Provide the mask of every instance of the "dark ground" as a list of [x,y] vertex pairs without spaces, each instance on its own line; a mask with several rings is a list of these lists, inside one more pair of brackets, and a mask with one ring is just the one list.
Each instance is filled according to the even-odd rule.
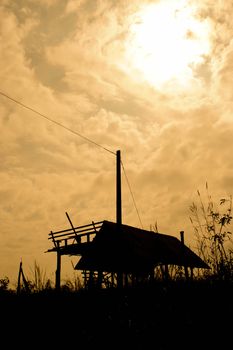
[[233,283],[194,282],[190,283],[184,282],[157,283],[152,286],[141,286],[134,289],[120,290],[114,289],[110,290],[69,292],[62,292],[58,294],[53,291],[27,295],[18,295],[6,293],[0,293],[1,320],[1,339],[10,344],[13,340],[21,348],[37,349],[42,348],[70,348],[75,349],[94,348],[109,349],[118,348],[167,350],[168,349],[233,349]]

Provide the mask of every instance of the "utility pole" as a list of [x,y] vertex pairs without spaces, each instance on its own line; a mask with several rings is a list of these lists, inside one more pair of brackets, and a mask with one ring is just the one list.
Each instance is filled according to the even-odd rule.
[[117,164],[116,165],[116,223],[119,225],[123,224],[122,223],[122,208],[121,189],[121,155],[120,150],[117,150],[116,155],[117,158],[116,159]]
[[[116,155],[116,218],[117,228],[118,234],[121,234],[122,214],[122,207],[121,188],[121,155],[120,150],[117,150]],[[122,288],[123,286],[123,273],[122,271],[118,271],[117,274],[117,284],[118,288]],[[119,253],[120,255],[120,250]]]

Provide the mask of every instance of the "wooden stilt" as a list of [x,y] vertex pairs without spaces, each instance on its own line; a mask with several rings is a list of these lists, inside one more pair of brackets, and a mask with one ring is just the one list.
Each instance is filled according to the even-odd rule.
[[169,275],[168,264],[165,264],[164,267],[164,272],[165,280],[168,281],[169,279]]
[[101,290],[103,277],[103,272],[102,271],[98,271],[98,277],[97,282],[98,288],[100,288]]
[[17,294],[19,294],[21,290],[21,277],[22,265],[22,261],[20,261],[20,263],[18,275],[17,291]]
[[58,247],[57,254],[57,263],[56,276],[56,280],[55,287],[57,291],[60,291],[60,287],[61,275],[61,256],[59,248]]

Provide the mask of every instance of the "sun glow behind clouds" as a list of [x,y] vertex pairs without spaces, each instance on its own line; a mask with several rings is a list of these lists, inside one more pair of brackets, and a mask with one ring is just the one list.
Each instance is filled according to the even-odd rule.
[[194,74],[194,69],[205,62],[205,58],[210,52],[210,42],[209,37],[210,29],[210,25],[207,21],[203,21],[196,16],[196,9],[182,0],[164,0],[159,3],[148,5],[142,9],[136,14],[130,27],[130,31],[128,39],[126,43],[126,56],[129,66],[139,72],[147,82],[159,89],[164,88],[173,82],[179,88],[187,88],[192,85]]

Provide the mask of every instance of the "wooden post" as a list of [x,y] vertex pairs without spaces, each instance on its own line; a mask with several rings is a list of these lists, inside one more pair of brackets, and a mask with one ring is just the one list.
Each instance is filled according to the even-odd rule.
[[61,256],[59,247],[59,243],[58,241],[57,257],[57,261],[56,278],[56,282],[55,287],[57,291],[60,291],[60,287],[61,275]]
[[86,290],[87,288],[87,274],[85,269],[84,271],[84,284]]
[[[182,245],[183,247],[184,245],[184,231],[180,231],[180,237]],[[185,276],[186,280],[190,279],[189,278],[188,270],[187,266],[184,266]],[[183,255],[183,252],[182,253]]]
[[190,270],[190,280],[193,281],[193,267],[191,267]]
[[99,270],[98,273],[97,284],[99,289],[101,289],[102,285],[103,276],[103,272]]
[[17,291],[17,294],[19,294],[21,290],[21,279],[22,265],[22,261],[20,261],[20,263],[18,275]]
[[165,281],[168,281],[169,279],[169,273],[168,264],[165,264],[164,267],[164,273]]
[[154,280],[155,274],[154,267],[153,267],[150,272],[149,276],[150,280],[150,282],[153,282]]
[[21,259],[20,264],[18,276],[17,293],[18,294],[20,294],[21,290],[21,277],[22,275],[22,279],[24,287],[27,292],[31,292],[30,291],[29,287],[28,282],[24,274],[22,265],[22,261]]
[[94,274],[93,270],[90,270],[89,273],[88,288],[88,289],[92,289],[94,284]]

